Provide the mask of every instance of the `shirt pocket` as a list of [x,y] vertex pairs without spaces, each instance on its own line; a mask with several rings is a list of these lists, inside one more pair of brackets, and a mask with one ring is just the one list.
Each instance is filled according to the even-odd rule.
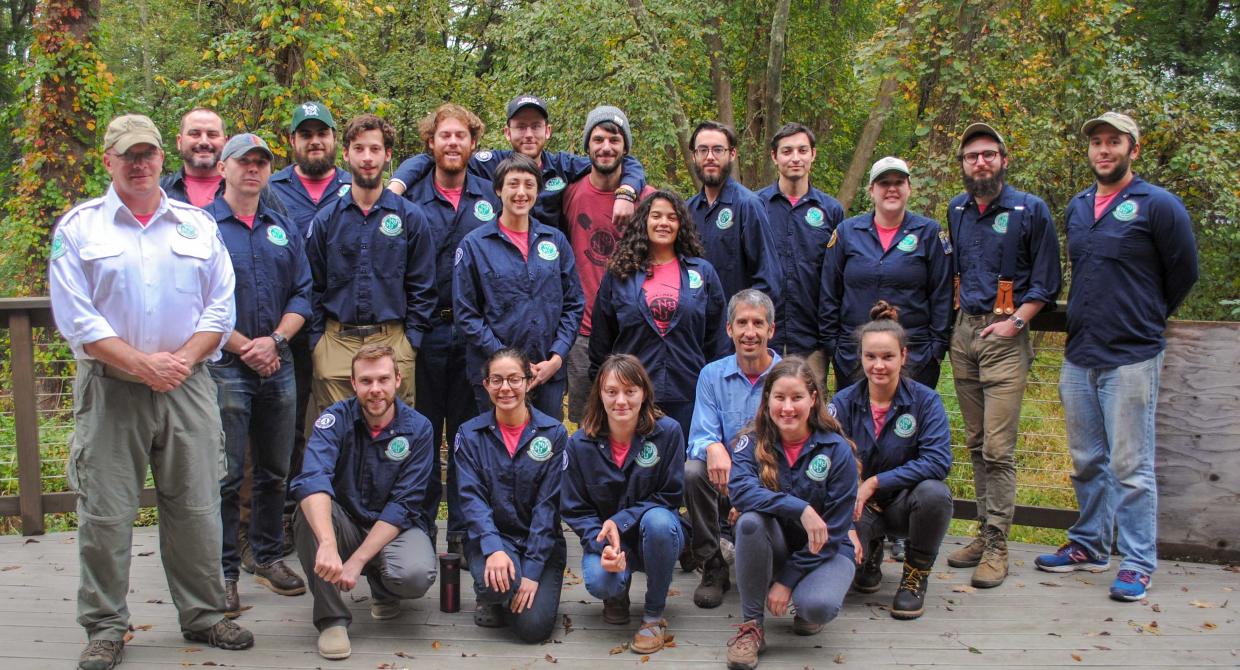
[[186,239],[174,239],[170,246],[175,257],[174,282],[177,291],[185,293],[199,293],[202,285],[202,277],[206,274],[207,264],[211,254],[211,249],[203,243]]
[[125,289],[125,268],[123,247],[118,244],[107,242],[94,242],[81,247],[79,252],[84,272],[96,287],[96,294],[103,295]]
[[492,303],[481,311],[497,314],[521,303],[526,297],[525,287],[527,283],[519,272],[500,272],[493,269],[485,273],[486,290],[482,297]]
[[1122,235],[1114,235],[1101,232],[1095,232],[1091,237],[1092,253],[1100,258],[1118,260],[1123,256],[1124,239]]

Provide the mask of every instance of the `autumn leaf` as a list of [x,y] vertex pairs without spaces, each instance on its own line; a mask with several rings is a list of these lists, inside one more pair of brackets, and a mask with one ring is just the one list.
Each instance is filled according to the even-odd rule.
[[544,658],[547,662],[552,663],[558,663],[558,659],[557,658],[550,655],[551,654],[546,654]]
[[148,631],[153,628],[153,624],[139,624],[141,625],[130,626],[130,630],[141,631]]
[[564,631],[566,635],[573,631],[573,627],[571,618],[565,613],[562,617],[562,623]]
[[1129,620],[1128,624],[1132,626],[1139,632],[1147,633],[1155,635],[1161,635],[1161,631],[1159,629],[1157,621],[1152,621],[1148,624],[1142,624],[1133,620]]
[[407,652],[398,650],[394,654],[399,657],[411,659],[415,658],[413,655]]
[[976,588],[969,585],[958,584],[953,586],[951,590],[954,592],[963,593],[972,593],[976,592]]
[[670,588],[668,592],[668,597],[672,597],[679,596],[681,593],[678,589],[674,588]]
[[441,642],[438,640],[436,640],[432,642],[431,647],[432,649],[437,650],[441,648],[442,646]]
[[845,660],[845,657],[841,652],[834,657],[833,662],[836,664],[844,664]]
[[969,646],[968,651],[973,654],[983,654],[980,650],[975,647]]
[[19,565],[9,565],[7,566],[0,567],[0,572],[5,572],[19,569],[22,567]]
[[1207,630],[1213,630],[1217,628],[1217,624],[1207,621],[1202,624],[1202,627]]
[[1197,600],[1193,600],[1188,603],[1194,607],[1203,609],[1208,608],[1217,608],[1220,606],[1218,604],[1208,601]]
[[650,658],[649,655],[643,655],[640,659],[640,663],[644,663],[642,664],[648,663]]
[[1072,659],[1077,662],[1081,662],[1082,658],[1079,654],[1073,653],[1071,655]]
[[627,642],[612,648],[609,651],[609,655],[615,655],[620,654],[627,650],[628,646]]

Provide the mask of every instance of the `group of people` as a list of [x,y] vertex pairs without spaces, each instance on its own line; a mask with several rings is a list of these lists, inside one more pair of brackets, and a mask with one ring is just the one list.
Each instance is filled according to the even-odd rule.
[[[48,273],[56,322],[78,359],[70,480],[79,497],[81,573],[77,618],[90,638],[78,667],[104,670],[121,661],[132,528],[148,463],[157,483],[164,565],[185,638],[227,649],[248,648],[254,637],[237,623],[241,569],[277,594],[312,594],[319,653],[330,660],[350,656],[348,592],[366,576],[375,620],[399,617],[401,600],[421,597],[437,579],[437,517],[446,498],[446,546],[473,575],[479,626],[509,626],[522,641],[544,641],[554,628],[567,557],[562,521],[580,538],[584,587],[602,602],[605,622],[629,625],[631,575],[644,571],[648,590],[631,650],[654,654],[671,639],[664,607],[676,564],[702,572],[694,604],[717,608],[735,581],[744,622],[726,648],[729,668],[754,668],[765,645],[764,617],[792,615],[794,632],[811,636],[837,615],[848,590],[878,591],[886,536],[908,541],[890,614],[905,620],[923,615],[927,585],[954,507],[945,480],[952,464],[948,419],[935,387],[949,353],[977,490],[978,536],[946,558],[981,588],[999,586],[1008,574],[1006,540],[1015,507],[1015,446],[1025,381],[1033,355],[1026,324],[1060,294],[1061,273],[1057,231],[1044,201],[1007,185],[1008,147],[995,127],[977,122],[961,133],[958,158],[966,191],[949,204],[947,226],[907,210],[913,175],[905,160],[884,156],[868,173],[873,210],[847,219],[839,202],[809,184],[817,141],[808,126],[788,123],[769,142],[778,180],[755,194],[731,178],[738,143],[727,125],[702,121],[689,138],[701,191],[689,199],[647,185],[627,115],[615,106],[598,106],[585,118],[580,155],[544,150],[553,132],[545,100],[526,94],[508,103],[504,131],[512,149],[480,150],[485,125],[473,111],[448,102],[418,125],[427,152],[403,161],[384,185],[396,131],[379,115],[359,114],[340,127],[322,102],[294,106],[286,139],[293,163],[273,175],[274,151],[251,132],[228,137],[220,114],[200,107],[184,115],[175,141],[184,166],[162,179],[163,136],[145,115],[122,115],[108,125],[102,149],[111,187],[64,215],[53,234]],[[1048,571],[1107,570],[1114,532],[1124,558],[1110,594],[1121,601],[1142,598],[1156,566],[1153,418],[1166,323],[1197,277],[1196,248],[1188,215],[1177,197],[1134,176],[1141,134],[1131,117],[1109,111],[1082,127],[1096,182],[1071,201],[1065,220],[1072,275],[1062,393],[1081,515],[1062,548],[1035,561]],[[295,548],[304,579],[282,561]]]

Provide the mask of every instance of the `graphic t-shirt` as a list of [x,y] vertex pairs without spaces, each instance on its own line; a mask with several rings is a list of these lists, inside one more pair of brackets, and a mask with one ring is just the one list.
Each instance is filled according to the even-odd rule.
[[675,260],[661,265],[657,265],[652,268],[653,274],[643,282],[643,291],[648,306],[661,335],[665,336],[678,307],[680,283],[679,260]]
[[209,177],[197,177],[186,174],[184,178],[188,197],[192,205],[202,208],[208,205],[215,199],[219,185],[222,180],[222,174]]

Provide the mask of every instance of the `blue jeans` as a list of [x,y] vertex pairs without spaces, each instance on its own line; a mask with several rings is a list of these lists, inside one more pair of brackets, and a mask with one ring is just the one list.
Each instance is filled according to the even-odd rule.
[[424,506],[432,520],[437,518],[440,499],[443,492],[441,449],[445,436],[449,444],[447,451],[447,475],[448,533],[464,535],[467,527],[460,513],[460,505],[456,480],[456,469],[451,445],[461,424],[479,414],[471,388],[465,373],[465,340],[460,330],[450,323],[445,323],[436,318],[430,331],[424,335],[415,369],[415,387],[426,390],[415,398],[416,410],[428,418],[433,426],[434,446],[434,467],[428,487]]
[[293,450],[296,414],[296,391],[294,367],[291,356],[282,356],[280,369],[270,377],[262,378],[234,354],[223,352],[219,361],[207,365],[215,383],[225,438],[227,470],[221,483],[222,555],[223,572],[226,578],[238,578],[240,567],[238,532],[240,521],[239,494],[243,479],[247,444],[251,446],[253,473],[252,504],[249,537],[256,563],[265,565],[282,558],[283,532],[282,521],[287,479]]
[[587,591],[594,597],[605,600],[619,597],[627,593],[633,572],[639,570],[647,573],[647,591],[645,597],[645,616],[649,618],[661,617],[665,608],[668,590],[672,580],[674,568],[682,547],[681,526],[678,516],[667,508],[656,507],[647,511],[640,520],[638,533],[639,539],[638,546],[634,548],[622,535],[622,548],[626,555],[626,570],[619,573],[608,572],[601,567],[601,554],[585,553],[582,560],[582,575]]
[[1072,480],[1080,511],[1079,519],[1068,532],[1069,539],[1081,545],[1096,559],[1109,556],[1114,531],[1118,533],[1118,548],[1123,557],[1121,568],[1152,574],[1156,567],[1157,493],[1154,469],[1155,457],[1155,414],[1163,356],[1161,351],[1156,357],[1141,362],[1112,368],[1082,368],[1065,360],[1062,368],[1059,389],[1065,415],[1069,448],[1074,464]]
[[[556,625],[566,559],[565,547],[561,545],[554,548],[540,575],[531,576],[540,584],[530,608],[517,615],[506,612],[510,625],[520,640],[529,643],[538,643],[547,640],[551,635]],[[502,604],[506,606],[516,593],[524,574],[522,560],[514,546],[505,541],[504,550],[515,565],[516,575],[507,591],[497,592],[486,585],[484,576],[487,557],[477,550],[468,550],[468,566],[474,581],[474,588],[478,605]]]

